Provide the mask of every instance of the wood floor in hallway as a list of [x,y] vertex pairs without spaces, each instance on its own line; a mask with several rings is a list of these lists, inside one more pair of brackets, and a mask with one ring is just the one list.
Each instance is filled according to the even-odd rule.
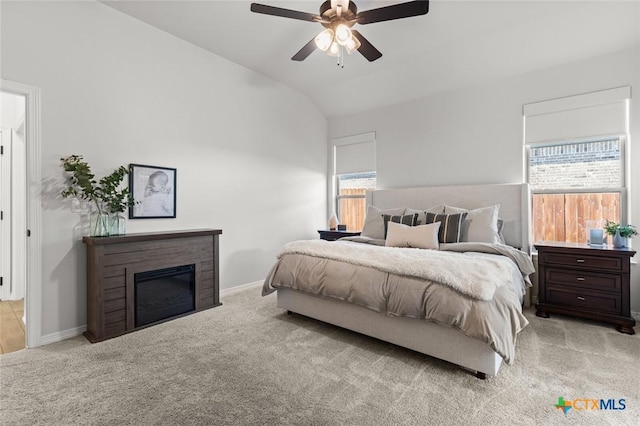
[[0,354],[14,352],[25,348],[25,326],[22,320],[24,313],[24,299],[14,301],[0,301]]

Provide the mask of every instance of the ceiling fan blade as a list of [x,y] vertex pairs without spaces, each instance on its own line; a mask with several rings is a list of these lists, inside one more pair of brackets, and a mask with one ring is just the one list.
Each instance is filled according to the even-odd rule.
[[356,19],[358,23],[363,25],[373,23],[410,17],[428,14],[429,8],[429,0],[422,0],[420,1],[414,1],[373,9],[364,11],[357,14]]
[[306,59],[310,54],[314,52],[317,47],[315,41],[315,37],[309,41],[301,50],[294,55],[291,59],[295,61],[302,61]]
[[359,40],[361,44],[358,50],[368,61],[372,62],[382,57],[382,53],[378,50],[365,38],[356,30],[352,30],[352,34]]
[[316,22],[322,20],[320,16],[305,12],[298,11],[282,8],[255,3],[252,3],[250,9],[252,12],[257,13],[275,16],[288,18],[312,22]]

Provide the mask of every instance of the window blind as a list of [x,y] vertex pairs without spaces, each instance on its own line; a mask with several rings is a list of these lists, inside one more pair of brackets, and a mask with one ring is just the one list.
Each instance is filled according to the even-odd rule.
[[589,137],[622,134],[627,133],[627,101],[631,96],[631,88],[627,86],[618,88],[524,105],[523,112],[525,119],[525,144],[548,141],[564,141]]
[[376,171],[376,145],[375,141],[368,141],[366,142],[354,143],[335,146],[335,175]]

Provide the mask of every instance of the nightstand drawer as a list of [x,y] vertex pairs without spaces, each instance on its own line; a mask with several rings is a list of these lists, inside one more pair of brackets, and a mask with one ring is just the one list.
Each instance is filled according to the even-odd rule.
[[622,271],[623,267],[623,259],[619,256],[606,256],[602,255],[594,256],[574,254],[566,254],[550,252],[543,252],[543,262],[547,264],[552,264],[569,266],[576,268],[595,269],[617,271]]
[[622,276],[615,274],[602,274],[591,272],[576,271],[568,269],[548,268],[545,272],[545,279],[548,285],[554,284],[563,285],[620,293],[622,282]]
[[614,293],[606,293],[586,292],[571,288],[563,287],[548,286],[546,290],[546,300],[551,303],[561,304],[576,307],[596,310],[600,311],[621,314],[621,295]]

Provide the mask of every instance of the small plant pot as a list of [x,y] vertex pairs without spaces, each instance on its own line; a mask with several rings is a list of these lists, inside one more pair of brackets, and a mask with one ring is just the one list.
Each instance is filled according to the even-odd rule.
[[619,232],[620,231],[616,231],[616,233],[613,237],[612,242],[613,247],[616,248],[623,248],[627,246],[628,242],[626,237],[622,237]]

